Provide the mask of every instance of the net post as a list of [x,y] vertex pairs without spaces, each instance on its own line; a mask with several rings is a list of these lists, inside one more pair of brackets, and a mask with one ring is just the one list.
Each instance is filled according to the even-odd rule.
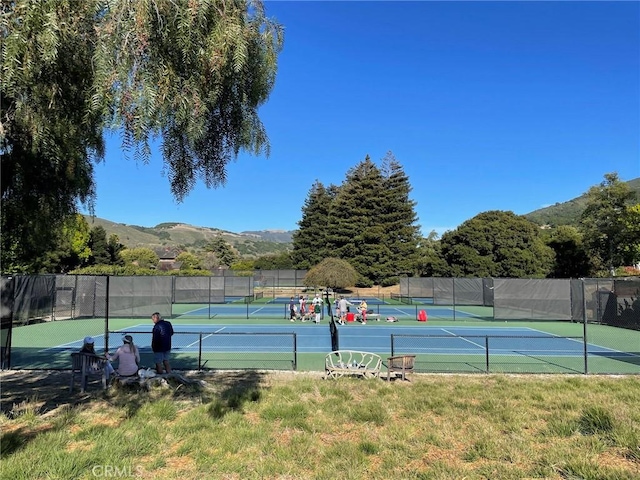
[[199,334],[199,343],[198,362],[198,369],[199,371],[202,370],[202,344],[203,340],[202,335],[203,335],[201,331]]

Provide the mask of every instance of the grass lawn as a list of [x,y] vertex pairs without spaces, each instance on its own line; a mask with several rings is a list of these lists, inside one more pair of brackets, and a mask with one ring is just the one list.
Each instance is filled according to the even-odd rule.
[[[2,479],[88,479],[103,478],[186,479],[537,479],[640,479],[640,380],[637,376],[509,375],[411,375],[411,382],[355,379],[324,380],[319,372],[217,372],[184,374],[203,381],[201,385],[168,385],[147,391],[121,387],[102,393],[93,383],[87,393],[47,399],[46,382],[13,373],[3,373],[0,475]],[[68,390],[68,378],[59,372],[57,393]]]

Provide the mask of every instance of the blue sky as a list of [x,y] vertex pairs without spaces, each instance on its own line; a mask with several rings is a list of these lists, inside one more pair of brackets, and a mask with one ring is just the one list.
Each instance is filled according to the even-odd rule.
[[409,177],[419,225],[426,236],[432,229],[440,234],[487,210],[508,210],[521,214],[577,197],[602,181],[605,173],[617,172],[623,181],[640,177],[640,2],[516,2],[344,2],[266,1],[267,14],[284,25],[286,33],[275,89],[259,113],[272,143],[270,158],[242,155],[228,166],[227,186],[209,190],[200,183],[180,205],[173,200],[157,148],[147,166],[125,159],[116,136],[108,141],[106,159],[94,169],[97,186],[96,216],[115,222],[150,227],[163,222],[178,222],[235,231],[296,228],[313,181],[341,185],[348,171],[369,155],[376,164],[391,150]]

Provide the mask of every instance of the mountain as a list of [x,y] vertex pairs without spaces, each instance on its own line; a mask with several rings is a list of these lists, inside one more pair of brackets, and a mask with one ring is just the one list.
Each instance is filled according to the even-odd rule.
[[[162,223],[153,227],[143,227],[112,222],[101,218],[84,216],[91,227],[102,226],[107,233],[107,237],[113,234],[117,235],[121,243],[129,248],[144,247],[155,249],[171,247],[177,247],[183,250],[202,250],[211,239],[220,236],[237,250],[241,256],[250,258],[289,251],[292,247],[292,231],[275,230],[232,232],[215,228],[194,226],[176,222]],[[523,216],[540,225],[577,225],[581,214],[586,205],[586,194],[568,201],[534,211]],[[627,182],[632,190],[636,192],[638,201],[640,201],[640,177]]]
[[120,243],[129,248],[142,247],[154,249],[172,247],[176,247],[186,250],[202,250],[208,242],[217,237],[221,237],[236,249],[241,256],[250,258],[265,255],[282,253],[291,249],[292,231],[271,230],[263,231],[251,231],[236,233],[215,228],[194,226],[176,222],[162,223],[152,227],[144,227],[119,223],[96,217],[84,216],[91,228],[102,226],[105,230],[108,237],[114,234],[118,236]]
[[[540,225],[571,225],[575,226],[578,224],[580,217],[586,206],[587,200],[586,193],[581,196],[568,201],[533,211],[523,216],[531,221]],[[640,202],[640,177],[626,182],[635,193],[636,191],[636,201]]]

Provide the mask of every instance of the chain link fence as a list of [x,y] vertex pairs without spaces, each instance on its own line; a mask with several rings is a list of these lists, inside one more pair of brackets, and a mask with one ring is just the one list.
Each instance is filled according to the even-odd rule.
[[[478,344],[482,352],[445,347],[444,356],[436,357],[441,339],[426,335],[404,337],[394,334],[388,341],[389,353],[419,353],[418,364],[423,371],[539,372],[543,371],[593,373],[640,373],[640,278],[580,279],[402,278],[397,296],[392,301],[409,307],[414,321],[422,309],[429,311],[429,326],[474,324],[489,327],[504,324],[525,326],[529,333],[511,335],[508,353],[502,345],[508,335],[483,332],[475,339],[472,333],[454,336],[457,343]],[[226,318],[233,322],[249,317],[249,302],[265,293],[253,290],[257,286],[301,284],[301,271],[260,271],[254,276],[184,277],[175,276],[129,277],[46,275],[2,277],[2,368],[69,368],[68,352],[79,348],[78,341],[87,335],[105,339],[103,348],[115,350],[121,340],[117,335],[123,331],[151,332],[150,314],[155,311],[180,323],[181,307],[196,308],[220,303],[222,307],[237,298],[240,303]],[[178,368],[298,368],[299,362],[296,339],[251,333],[234,335],[234,348],[223,352],[210,339],[231,338],[205,331],[203,323],[203,332],[179,333],[176,338]],[[287,315],[286,305],[270,305],[274,313],[268,323],[279,323]],[[536,351],[537,333],[543,333],[550,351],[558,351],[556,356]],[[252,311],[257,321],[269,319],[266,302]],[[389,308],[403,309],[386,303],[371,307],[383,321]],[[209,310],[203,321],[208,323],[215,315]],[[575,344],[583,345],[576,355]],[[283,349],[274,353],[270,348]]]

